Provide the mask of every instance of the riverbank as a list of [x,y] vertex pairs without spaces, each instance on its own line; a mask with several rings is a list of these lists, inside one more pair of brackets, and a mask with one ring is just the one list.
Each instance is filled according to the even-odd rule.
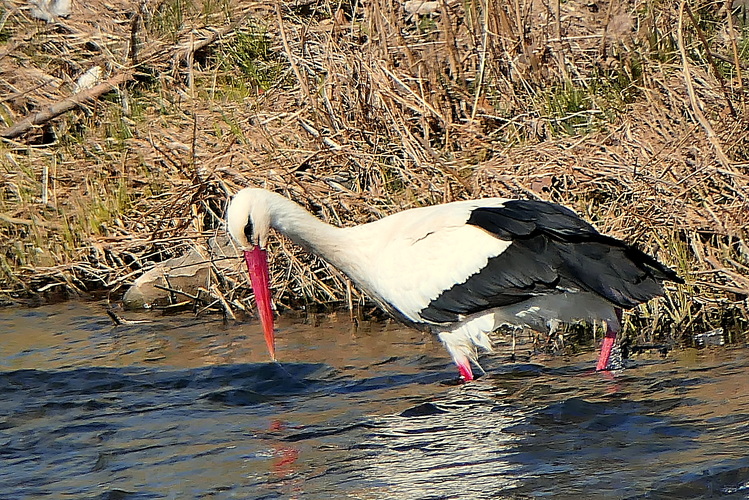
[[[402,209],[472,197],[495,196],[546,199],[572,207],[606,233],[636,244],[680,272],[688,285],[669,288],[667,297],[628,314],[627,327],[644,338],[662,336],[677,340],[717,328],[742,336],[749,330],[749,249],[746,226],[749,215],[748,125],[743,67],[749,62],[741,13],[715,7],[571,1],[553,7],[529,1],[483,8],[478,2],[348,2],[223,3],[171,1],[159,2],[92,2],[74,5],[70,16],[48,23],[34,18],[21,2],[6,3],[0,26],[0,137],[0,239],[0,294],[4,301],[35,303],[102,292],[117,301],[133,280],[156,264],[195,250],[208,260],[220,258],[207,243],[222,232],[221,219],[227,195],[250,184],[283,192],[329,222],[342,225],[365,222]],[[340,275],[281,240],[273,243],[273,284],[279,307],[336,307],[348,303],[347,284]],[[243,274],[213,265],[203,294],[194,302],[239,312],[251,299]]]

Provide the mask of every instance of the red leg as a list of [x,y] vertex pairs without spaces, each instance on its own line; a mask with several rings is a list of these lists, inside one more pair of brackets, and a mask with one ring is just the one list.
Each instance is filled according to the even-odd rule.
[[467,359],[465,363],[457,363],[461,378],[465,381],[470,381],[474,380],[473,374],[471,368],[470,363]]
[[612,349],[615,343],[617,334],[621,327],[622,315],[622,310],[616,307],[615,311],[619,324],[616,328],[612,328],[612,325],[607,323],[607,330],[603,340],[600,355],[596,367],[596,371],[607,370],[609,363]]

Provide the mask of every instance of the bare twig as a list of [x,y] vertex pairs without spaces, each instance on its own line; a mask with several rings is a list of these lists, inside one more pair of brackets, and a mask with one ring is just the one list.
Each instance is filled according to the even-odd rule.
[[701,109],[693,86],[689,63],[686,52],[683,35],[683,20],[686,4],[686,0],[682,0],[680,4],[677,34],[677,38],[679,50],[681,56],[684,79],[691,105],[692,112],[704,129],[707,134],[708,139],[714,148],[718,159],[724,168],[729,168],[731,163],[725,154],[710,123],[704,115]]
[[15,138],[37,126],[42,125],[66,112],[94,101],[102,95],[114,89],[119,85],[133,78],[133,71],[127,71],[116,75],[107,81],[97,85],[87,90],[82,91],[68,98],[54,104],[41,111],[28,116],[0,133],[0,137],[11,139]]

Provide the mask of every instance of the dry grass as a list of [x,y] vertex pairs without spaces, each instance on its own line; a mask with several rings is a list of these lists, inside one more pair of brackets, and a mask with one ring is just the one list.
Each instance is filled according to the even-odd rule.
[[[388,1],[200,2],[170,0],[76,4],[72,17],[49,25],[29,18],[21,3],[5,1],[0,29],[0,119],[8,127],[71,96],[78,76],[98,65],[106,79],[127,73],[127,84],[0,144],[0,281],[4,297],[46,299],[97,290],[119,293],[146,266],[202,244],[219,230],[226,194],[251,184],[283,192],[333,224],[355,224],[409,207],[493,195],[553,200],[575,208],[605,232],[636,243],[679,271],[689,284],[670,291],[665,301],[640,308],[628,320],[648,332],[679,335],[722,327],[740,335],[748,329],[749,249],[746,230],[749,213],[748,124],[744,73],[748,30],[720,4],[691,2],[683,5],[653,0],[611,2],[517,0],[498,2],[441,0],[424,4],[435,14],[409,15],[401,4]],[[345,303],[347,282],[334,271],[278,240],[274,260],[274,283],[281,305]],[[217,281],[229,301],[237,305],[247,293],[243,277],[218,273]]]

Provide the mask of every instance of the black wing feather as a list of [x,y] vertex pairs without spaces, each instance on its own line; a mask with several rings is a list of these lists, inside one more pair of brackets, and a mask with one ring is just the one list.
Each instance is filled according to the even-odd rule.
[[663,294],[661,282],[666,280],[683,282],[675,273],[647,254],[619,240],[601,234],[590,224],[566,207],[541,201],[520,200],[507,202],[503,207],[486,207],[475,209],[467,222],[512,243],[504,253],[491,259],[482,270],[444,292],[420,312],[421,317],[432,322],[456,322],[459,315],[467,315],[491,308],[515,304],[535,296],[560,292],[565,289],[579,289],[596,293],[619,307],[629,308]]

